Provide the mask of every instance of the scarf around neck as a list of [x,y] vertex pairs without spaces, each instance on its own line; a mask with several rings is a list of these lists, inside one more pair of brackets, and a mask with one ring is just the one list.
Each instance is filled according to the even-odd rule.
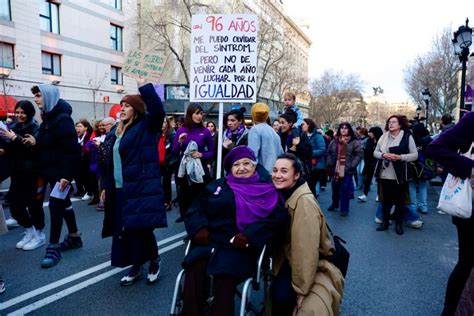
[[227,138],[233,141],[233,142],[237,142],[243,134],[245,131],[245,125],[242,124],[236,129],[232,131],[229,129],[226,130],[225,134],[226,138]]
[[[350,137],[339,137],[337,140],[337,157],[336,168],[335,172],[336,172],[338,177],[340,178],[344,178],[345,172],[345,167],[347,156],[347,147],[349,140],[350,142]],[[348,140],[346,141],[343,140]]]
[[236,177],[230,173],[226,176],[227,183],[234,193],[236,209],[236,220],[239,231],[242,232],[248,225],[266,217],[270,214],[277,204],[279,200],[279,194],[275,187],[270,183],[259,182],[260,177],[256,171],[253,175],[247,178],[240,178]]

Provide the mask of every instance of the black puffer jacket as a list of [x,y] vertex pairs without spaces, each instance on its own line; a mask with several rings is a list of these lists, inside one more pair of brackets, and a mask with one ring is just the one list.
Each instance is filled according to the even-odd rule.
[[76,176],[80,160],[81,151],[77,144],[77,135],[75,129],[74,123],[71,117],[72,112],[72,108],[66,101],[59,99],[57,105],[50,111],[43,115],[43,121],[40,126],[35,149],[38,159],[39,175],[47,181],[57,181],[63,178],[71,181]]

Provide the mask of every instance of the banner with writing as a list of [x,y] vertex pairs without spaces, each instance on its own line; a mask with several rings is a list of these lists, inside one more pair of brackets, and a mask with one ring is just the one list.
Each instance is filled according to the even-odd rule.
[[162,75],[164,69],[164,65],[166,61],[165,58],[156,53],[146,52],[138,49],[134,49],[129,51],[126,57],[126,60],[122,69],[122,73],[128,76],[133,78],[137,78],[141,77],[151,82],[159,82]]
[[254,15],[248,14],[216,14],[214,15],[194,15],[192,19],[190,81],[190,102],[256,102],[257,52],[258,17]]

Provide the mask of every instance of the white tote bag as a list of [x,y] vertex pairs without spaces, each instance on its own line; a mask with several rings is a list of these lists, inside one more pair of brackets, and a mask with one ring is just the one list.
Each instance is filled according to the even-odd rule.
[[[437,207],[447,214],[462,218],[470,218],[472,214],[472,189],[470,181],[470,178],[462,179],[458,177],[455,177],[451,174],[448,175],[441,191],[439,202]],[[474,143],[473,143],[469,151],[463,155],[471,159],[472,159],[472,154]]]
[[470,218],[472,214],[472,189],[470,183],[470,178],[462,179],[449,174],[448,175],[442,189],[439,200],[438,207],[440,209],[444,212],[450,215],[462,218]]

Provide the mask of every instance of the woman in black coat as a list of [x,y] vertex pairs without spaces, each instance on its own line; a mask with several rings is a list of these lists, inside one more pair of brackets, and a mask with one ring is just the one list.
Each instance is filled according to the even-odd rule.
[[255,155],[247,146],[237,146],[229,152],[224,162],[224,167],[227,172],[227,176],[212,182],[205,189],[201,196],[192,204],[185,217],[185,224],[188,235],[192,241],[193,247],[185,258],[183,264],[186,271],[183,294],[184,298],[183,315],[202,315],[202,308],[209,293],[204,290],[206,286],[207,274],[213,275],[214,300],[210,308],[210,315],[234,315],[234,295],[236,286],[254,273],[258,256],[263,246],[284,227],[287,217],[287,210],[281,206],[281,199],[276,189],[271,183],[271,178],[263,167],[257,165]]
[[111,262],[113,266],[124,267],[132,265],[131,269],[121,280],[121,285],[125,286],[134,283],[141,275],[141,267],[146,261],[150,261],[149,269],[147,278],[149,283],[157,281],[160,271],[158,250],[155,236],[153,232],[155,228],[167,227],[167,225],[157,147],[159,135],[165,115],[162,103],[152,84],[147,84],[139,88],[140,95],[126,95],[121,101],[121,108],[120,121],[116,130],[105,142],[114,142],[107,172],[105,187],[105,216],[102,237],[113,236]]
[[24,100],[17,103],[15,107],[15,115],[17,119],[16,123],[12,125],[10,131],[4,131],[0,130],[0,135],[10,140],[6,148],[6,152],[8,157],[11,175],[10,195],[11,199],[11,204],[10,208],[12,215],[25,230],[24,236],[16,245],[16,249],[33,250],[45,244],[45,235],[42,231],[45,225],[44,218],[44,212],[41,204],[35,202],[37,187],[38,176],[36,162],[33,153],[33,147],[24,144],[23,140],[26,135],[31,135],[37,137],[39,125],[34,118],[36,112],[32,102]]

